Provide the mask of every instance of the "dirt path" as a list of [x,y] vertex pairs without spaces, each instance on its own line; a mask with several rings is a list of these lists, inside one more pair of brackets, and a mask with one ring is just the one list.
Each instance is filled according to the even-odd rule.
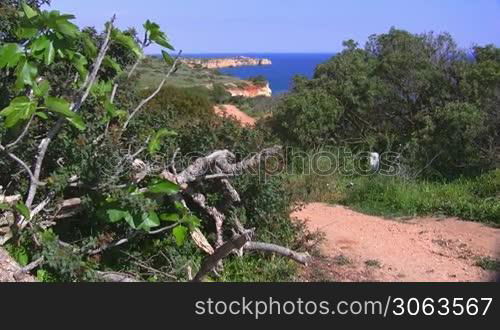
[[500,259],[500,230],[477,223],[461,221],[456,219],[447,219],[425,218],[401,221],[390,220],[358,213],[344,207],[315,203],[307,206],[302,210],[293,214],[294,217],[308,221],[308,227],[312,230],[319,230],[325,233],[325,241],[322,247],[322,252],[326,257],[315,262],[305,276],[306,280],[367,281],[394,281],[425,282],[448,281],[494,281],[498,275],[491,271],[486,271],[475,265],[478,259],[486,257]]
[[249,126],[255,126],[256,122],[256,120],[243,112],[236,107],[236,106],[229,104],[222,104],[224,105],[219,105],[215,106],[214,110],[216,114],[217,114],[224,117],[230,117],[241,123],[242,125]]

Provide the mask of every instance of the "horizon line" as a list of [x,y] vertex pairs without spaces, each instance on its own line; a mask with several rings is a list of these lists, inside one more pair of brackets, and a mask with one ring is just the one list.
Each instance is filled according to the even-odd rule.
[[[239,54],[336,54],[340,52],[341,51],[334,51],[314,52],[292,51],[275,52],[263,51],[262,52],[256,51],[251,51],[237,52],[239,51],[231,52],[223,52],[210,51],[206,52],[183,52],[183,55],[188,54],[188,55],[207,54],[213,54],[222,55],[226,54],[230,55]],[[161,53],[149,53],[145,55],[161,55]],[[177,51],[170,52],[174,54],[177,53],[175,52]]]

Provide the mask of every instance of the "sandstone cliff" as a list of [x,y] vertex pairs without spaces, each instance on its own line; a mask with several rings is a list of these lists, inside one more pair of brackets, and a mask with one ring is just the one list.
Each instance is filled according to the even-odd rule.
[[259,97],[261,96],[268,97],[272,97],[272,91],[268,83],[264,84],[256,84],[251,82],[245,81],[245,83],[240,85],[232,84],[226,84],[225,86],[227,91],[233,96],[239,96],[249,98]]
[[271,60],[267,59],[252,58],[246,57],[237,57],[233,58],[227,58],[205,59],[184,59],[182,62],[192,68],[198,68],[215,69],[236,67],[245,66],[255,66],[270,65],[272,64]]

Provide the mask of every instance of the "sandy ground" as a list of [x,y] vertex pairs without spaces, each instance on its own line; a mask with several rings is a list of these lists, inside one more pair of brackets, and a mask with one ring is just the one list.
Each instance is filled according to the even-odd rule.
[[499,259],[500,255],[500,230],[477,223],[450,219],[424,218],[408,220],[392,220],[361,214],[344,207],[313,203],[292,215],[306,221],[311,230],[320,230],[326,236],[321,248],[325,257],[315,261],[305,275],[305,280],[364,281],[395,281],[414,282],[495,281],[499,275],[475,266],[478,258],[487,257]]
[[214,110],[216,114],[217,114],[224,117],[230,117],[239,122],[243,125],[250,126],[255,126],[256,120],[253,118],[249,116],[237,108],[236,106],[228,104],[222,104],[224,105],[219,105],[215,106]]

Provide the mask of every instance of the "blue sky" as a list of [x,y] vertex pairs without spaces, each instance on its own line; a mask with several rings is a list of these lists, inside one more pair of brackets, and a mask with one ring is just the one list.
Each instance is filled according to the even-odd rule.
[[[91,0],[77,1],[73,0],[52,0],[52,7],[59,10],[76,14],[79,26],[90,25],[102,28],[103,22],[116,13],[118,18],[117,25],[123,28],[132,26],[141,27],[146,18],[158,22],[167,33],[177,49],[183,49],[185,53],[222,52],[234,53],[255,52],[335,52],[341,49],[342,41],[351,38],[364,43],[370,34],[386,32],[392,26],[408,30],[412,32],[447,31],[451,33],[461,47],[467,48],[475,44],[483,45],[489,43],[493,43],[500,47],[500,0],[294,0]],[[150,49],[153,53],[158,50]]]

